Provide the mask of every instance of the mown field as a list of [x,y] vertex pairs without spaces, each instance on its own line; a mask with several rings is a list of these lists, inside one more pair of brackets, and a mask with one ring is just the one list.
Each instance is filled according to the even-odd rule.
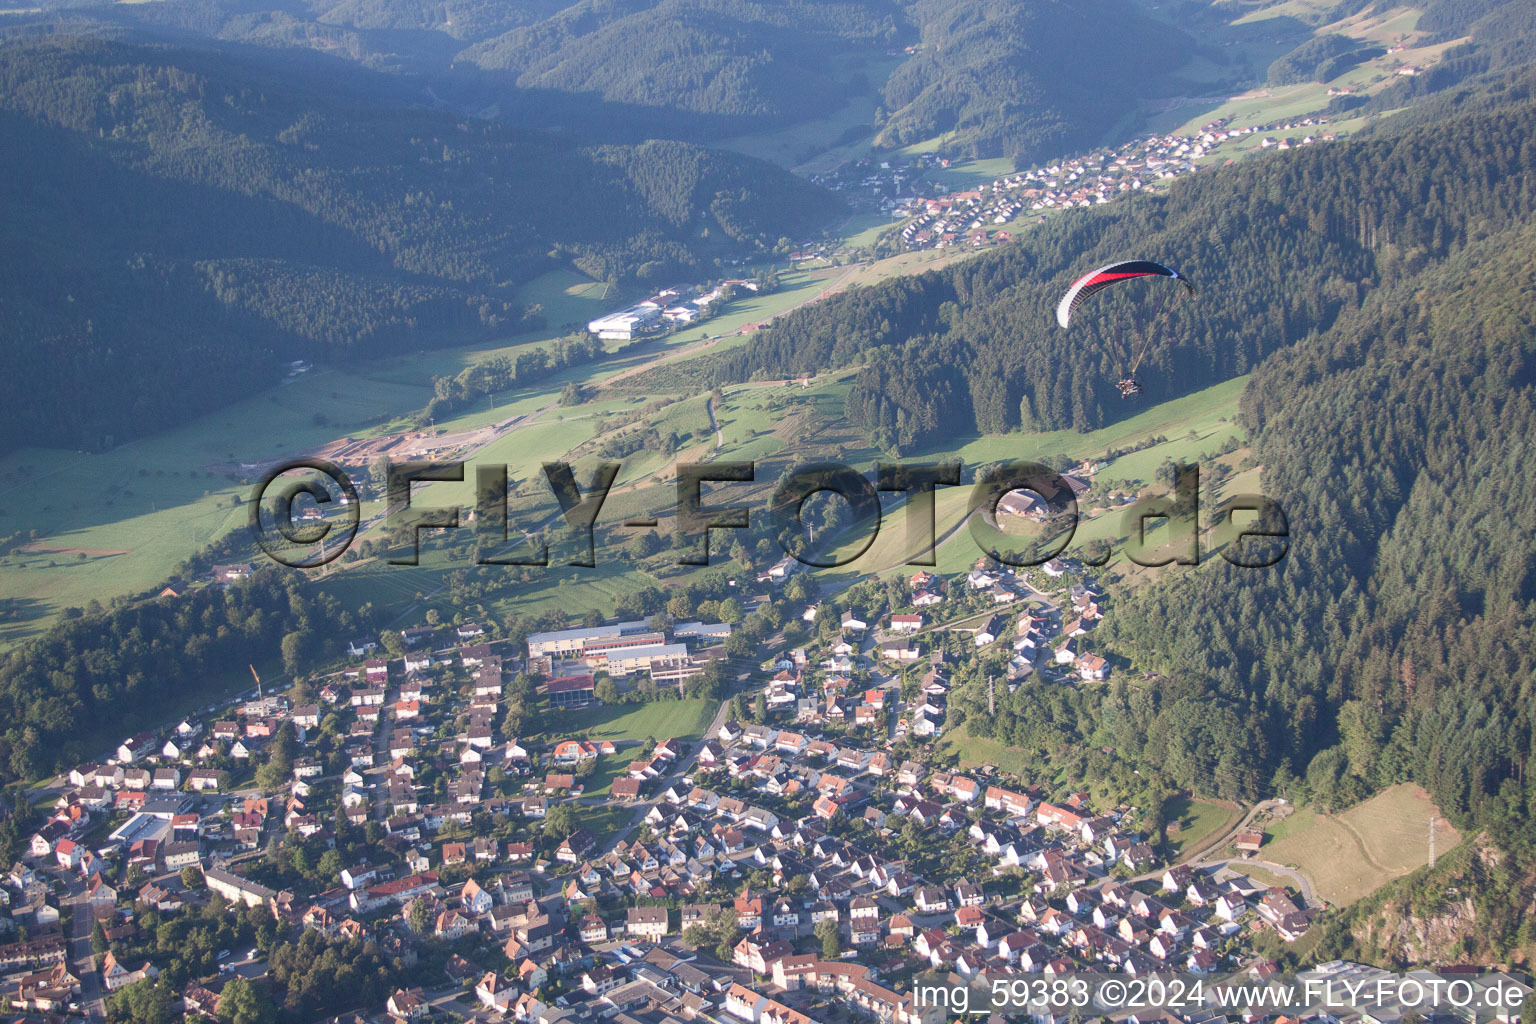
[[538,719],[537,726],[543,734],[551,736],[584,736],[594,740],[610,740],[616,743],[641,743],[652,738],[659,739],[676,738],[690,740],[699,739],[719,708],[717,702],[699,699],[657,701],[636,705],[610,705],[574,710],[549,710]]
[[1165,851],[1170,860],[1177,862],[1199,851],[1213,838],[1236,826],[1242,819],[1244,812],[1242,808],[1180,795],[1166,801],[1163,810],[1165,823],[1179,823],[1179,830],[1166,833]]
[[1392,880],[1428,863],[1430,818],[1435,816],[1437,853],[1444,855],[1462,840],[1458,832],[1442,818],[1426,792],[1415,786],[1401,783],[1339,814],[1323,814],[1305,806],[1268,832],[1268,839],[1258,858],[1292,867],[1306,875],[1320,897],[1341,906],[1355,902]]

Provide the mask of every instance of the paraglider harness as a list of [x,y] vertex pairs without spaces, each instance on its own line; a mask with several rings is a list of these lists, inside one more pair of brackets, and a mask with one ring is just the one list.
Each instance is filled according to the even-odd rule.
[[1068,327],[1072,312],[1085,297],[1119,280],[1155,276],[1171,278],[1183,287],[1170,290],[1157,290],[1149,303],[1137,306],[1140,312],[1129,330],[1117,324],[1105,341],[1118,373],[1122,375],[1116,385],[1123,399],[1142,393],[1142,388],[1134,377],[1157,332],[1157,328],[1175,305],[1195,292],[1194,286],[1176,270],[1151,261],[1131,260],[1105,265],[1076,280],[1056,306],[1056,319],[1063,329]]

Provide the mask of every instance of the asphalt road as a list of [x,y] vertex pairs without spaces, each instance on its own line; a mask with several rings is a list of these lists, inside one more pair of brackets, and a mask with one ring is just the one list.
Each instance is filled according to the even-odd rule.
[[[1318,907],[1322,904],[1315,896],[1311,883],[1304,875],[1292,868],[1255,858],[1228,857],[1216,852],[1225,850],[1232,842],[1237,834],[1248,829],[1256,816],[1278,805],[1281,801],[1268,799],[1259,802],[1249,809],[1239,823],[1214,840],[1208,841],[1197,851],[1179,863],[1194,869],[1216,871],[1223,867],[1242,874],[1245,867],[1256,867],[1294,882],[1307,907]],[[1132,882],[1161,877],[1165,868],[1134,877]]]
[[86,898],[86,888],[83,880],[71,872],[67,880],[67,897],[65,902],[71,909],[72,919],[68,953],[71,971],[81,980],[82,993],[79,1001],[82,1009],[92,1020],[105,1019],[104,994],[91,946],[90,939],[94,918]]
[[1219,868],[1226,867],[1238,874],[1245,874],[1247,868],[1256,867],[1268,872],[1281,876],[1293,882],[1301,893],[1306,907],[1317,908],[1321,906],[1321,902],[1316,898],[1310,882],[1304,875],[1292,868],[1259,859],[1237,858],[1225,858],[1219,860],[1202,862],[1202,867]]

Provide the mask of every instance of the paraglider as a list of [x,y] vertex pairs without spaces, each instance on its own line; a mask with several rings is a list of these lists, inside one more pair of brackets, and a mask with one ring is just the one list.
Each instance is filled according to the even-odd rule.
[[1196,290],[1190,281],[1173,268],[1149,260],[1131,260],[1108,264],[1077,278],[1059,301],[1056,311],[1057,322],[1064,329],[1068,328],[1074,314],[1088,297],[1114,285],[1137,280],[1162,278],[1183,287],[1157,286],[1149,296],[1150,308],[1143,302],[1131,338],[1125,338],[1123,330],[1115,330],[1109,346],[1121,377],[1117,384],[1123,398],[1129,398],[1143,390],[1135,378],[1136,371],[1154,339],[1156,328],[1173,307],[1187,295],[1192,296]]

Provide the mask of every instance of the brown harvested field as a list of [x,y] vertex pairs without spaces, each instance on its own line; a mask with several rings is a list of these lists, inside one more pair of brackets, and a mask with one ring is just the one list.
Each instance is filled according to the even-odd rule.
[[1428,863],[1430,818],[1435,817],[1435,841],[1438,854],[1445,854],[1460,842],[1462,836],[1440,816],[1425,790],[1404,784],[1392,787],[1339,814],[1329,815],[1302,808],[1275,829],[1276,839],[1263,847],[1258,858],[1294,867],[1308,877],[1320,897],[1340,906],[1355,902],[1390,881]]

